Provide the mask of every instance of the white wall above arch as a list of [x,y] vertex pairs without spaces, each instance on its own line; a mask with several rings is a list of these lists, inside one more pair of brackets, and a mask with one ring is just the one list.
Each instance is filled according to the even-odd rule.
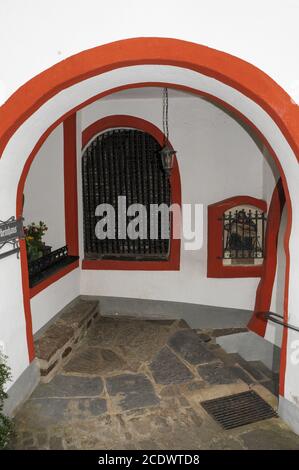
[[4,102],[17,88],[37,74],[58,62],[78,52],[117,40],[136,37],[171,37],[205,45],[232,54],[249,62],[267,73],[295,98],[299,92],[299,63],[296,59],[298,54],[299,32],[298,26],[299,4],[297,0],[251,0],[249,7],[238,0],[210,0],[206,2],[195,0],[176,2],[172,0],[153,0],[150,5],[139,0],[115,0],[108,2],[96,0],[75,1],[71,0],[55,0],[39,2],[35,0],[0,0],[0,43],[6,45],[0,49],[1,70],[0,81],[0,103]]

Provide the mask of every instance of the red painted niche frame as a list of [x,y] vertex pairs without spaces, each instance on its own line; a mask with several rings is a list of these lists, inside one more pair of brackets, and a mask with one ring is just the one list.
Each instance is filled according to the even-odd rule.
[[[273,80],[261,70],[245,61],[229,54],[198,44],[176,39],[149,37],[122,40],[100,46],[81,52],[58,63],[34,77],[17,90],[0,108],[0,157],[10,138],[22,124],[28,118],[45,102],[61,91],[74,84],[86,79],[114,69],[136,65],[150,64],[175,66],[192,70],[213,78],[236,89],[252,100],[268,113],[283,134],[299,160],[299,135],[298,131],[299,109],[286,92]],[[174,83],[145,83],[128,84],[104,92],[69,111],[55,121],[40,138],[27,160],[19,182],[16,205],[16,215],[21,214],[23,187],[29,167],[38,149],[49,134],[57,125],[77,110],[102,97],[123,89],[147,86],[166,86],[184,90],[201,96],[205,96],[222,105],[237,115],[255,131],[267,148],[276,163],[282,179],[288,212],[287,224],[284,242],[286,257],[286,267],[284,305],[284,320],[288,322],[288,297],[290,262],[289,243],[292,221],[292,206],[286,176],[274,150],[269,142],[257,127],[239,110],[211,94]],[[21,241],[21,260],[23,295],[28,350],[30,360],[34,359],[34,350],[32,332],[26,251],[25,244]],[[280,394],[284,396],[284,385],[286,365],[287,337],[288,330],[284,328],[281,359]]]
[[[91,270],[149,270],[178,271],[180,268],[180,252],[181,240],[173,238],[173,227],[172,227],[170,243],[170,252],[169,259],[164,261],[136,261],[114,260],[82,260],[82,269]],[[163,147],[165,137],[162,131],[156,126],[150,122],[141,118],[129,115],[112,115],[101,119],[88,126],[82,133],[82,149],[97,135],[110,129],[124,127],[140,130],[149,134]],[[181,185],[179,168],[177,159],[175,156],[173,168],[171,173],[170,180],[172,199],[172,204],[178,204],[181,208]],[[168,145],[173,148],[169,142]]]
[[223,229],[221,219],[224,213],[225,212],[239,205],[249,205],[257,208],[264,212],[267,212],[267,203],[263,200],[248,196],[235,196],[207,206],[208,208],[208,251],[207,276],[211,278],[227,278],[250,277],[261,277],[263,272],[263,265],[245,266],[223,266],[222,253],[223,245],[222,247]]
[[281,219],[285,203],[285,196],[281,179],[279,179],[274,189],[272,196],[268,213],[265,237],[265,258],[263,264],[262,276],[257,289],[255,303],[254,312],[252,317],[248,324],[248,328],[264,338],[268,322],[263,317],[263,313],[267,313],[270,311],[273,287],[276,272],[277,260],[277,246]]

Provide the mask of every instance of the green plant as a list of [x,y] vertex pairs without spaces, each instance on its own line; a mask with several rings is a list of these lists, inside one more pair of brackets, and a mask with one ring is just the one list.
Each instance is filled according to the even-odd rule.
[[44,222],[40,221],[39,224],[32,223],[24,227],[24,231],[25,235],[26,245],[28,260],[29,262],[39,258],[43,255],[43,248],[44,244],[42,240],[43,237],[48,228]]
[[4,389],[4,386],[7,381],[10,380],[11,376],[10,368],[6,365],[6,357],[0,354],[0,450],[6,447],[12,434],[12,421],[6,416],[3,413],[4,400],[8,397]]

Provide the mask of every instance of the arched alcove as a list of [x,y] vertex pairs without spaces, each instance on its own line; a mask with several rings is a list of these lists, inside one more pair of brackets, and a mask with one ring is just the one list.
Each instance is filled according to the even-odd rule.
[[[285,240],[286,258],[285,321],[291,316],[293,324],[299,321],[296,307],[299,302],[299,295],[297,287],[299,250],[297,244],[299,229],[298,211],[299,206],[298,163],[299,147],[298,124],[299,110],[286,93],[268,76],[252,65],[229,55],[200,45],[172,39],[142,38],[122,41],[106,45],[80,53],[50,68],[28,82],[9,98],[0,111],[1,127],[0,144],[2,170],[0,182],[4,218],[12,213],[21,214],[23,186],[31,161],[49,133],[63,120],[88,103],[117,90],[140,86],[169,86],[209,97],[237,113],[245,121],[256,130],[275,160],[280,171],[288,208],[288,220]],[[29,355],[31,360],[34,355],[32,338],[27,276],[25,245],[21,242],[21,260],[9,259],[6,267],[9,274],[3,286],[4,308],[11,310],[12,306],[8,285],[15,284],[16,297],[13,310],[19,313],[24,307]],[[285,329],[283,343],[281,385],[280,394],[284,394],[286,364],[288,368],[287,396],[292,400],[298,386],[292,376],[292,365],[287,359],[287,346],[293,338]],[[21,363],[14,362],[18,375],[27,365],[25,357]],[[24,352],[24,332],[21,324],[17,334]]]

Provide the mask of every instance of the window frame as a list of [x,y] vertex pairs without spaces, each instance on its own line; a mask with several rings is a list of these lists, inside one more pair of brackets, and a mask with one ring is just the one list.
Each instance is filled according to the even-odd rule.
[[234,196],[224,200],[215,203],[208,206],[208,244],[207,267],[207,278],[223,278],[262,277],[264,262],[259,265],[223,265],[222,252],[223,247],[222,240],[223,235],[222,220],[223,214],[236,206],[249,205],[265,213],[267,212],[267,205],[266,201],[249,196],[242,195],[244,196]]
[[[142,271],[146,270],[151,271],[176,271],[180,270],[180,252],[181,240],[173,237],[174,229],[171,223],[170,252],[167,260],[130,260],[130,261],[118,259],[100,259],[94,260],[82,259],[82,270],[138,270]],[[85,149],[96,136],[104,132],[118,128],[123,128],[134,129],[145,132],[152,136],[162,146],[164,143],[164,134],[158,127],[148,121],[134,116],[122,115],[113,115],[101,119],[88,126],[82,133],[82,156]],[[177,204],[181,207],[181,186],[179,168],[177,159],[174,157],[174,163],[170,178],[171,191],[172,195],[172,204]]]

